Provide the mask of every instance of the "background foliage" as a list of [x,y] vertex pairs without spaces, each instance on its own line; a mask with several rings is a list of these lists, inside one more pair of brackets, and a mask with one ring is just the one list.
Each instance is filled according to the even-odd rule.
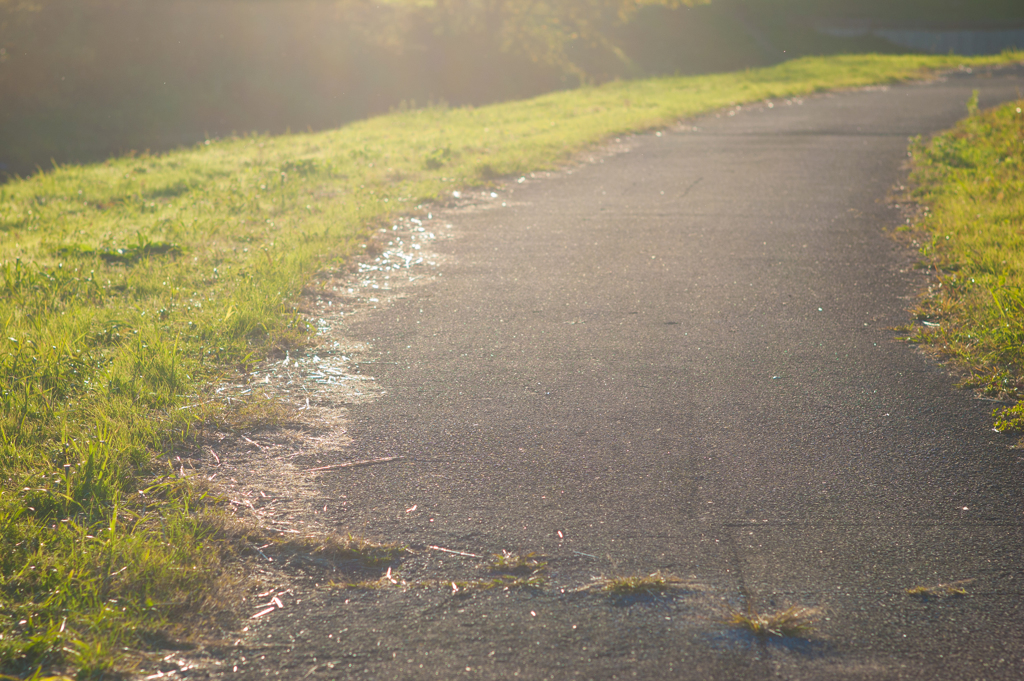
[[884,24],[1011,25],[1024,18],[1024,4],[1007,0],[860,0],[853,2],[829,0],[663,0],[313,0],[0,0],[0,174],[26,175],[56,163],[95,161],[132,151],[165,150],[235,133],[323,130],[411,103],[485,104],[620,78],[708,73],[763,66],[801,55],[847,52],[894,52],[897,48],[875,37],[826,37],[814,30],[817,21],[865,19]]

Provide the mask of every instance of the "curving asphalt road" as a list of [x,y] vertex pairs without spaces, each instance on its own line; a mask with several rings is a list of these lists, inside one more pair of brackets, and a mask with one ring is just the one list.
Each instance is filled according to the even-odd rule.
[[[382,361],[370,367],[385,396],[351,408],[351,460],[402,455],[390,464],[344,470],[322,478],[332,494],[349,502],[331,520],[338,529],[407,543],[419,552],[396,574],[409,579],[474,580],[486,576],[480,560],[427,548],[433,545],[477,555],[532,550],[549,558],[547,587],[454,594],[446,588],[335,590],[308,583],[284,614],[255,623],[240,646],[224,654],[223,678],[526,679],[1021,679],[1024,672],[1024,459],[1011,437],[990,431],[991,405],[958,388],[943,368],[894,337],[923,278],[911,269],[912,257],[884,233],[905,218],[886,198],[904,178],[908,137],[945,129],[962,116],[973,88],[985,107],[1016,97],[1024,87],[1024,67],[988,73],[959,73],[936,81],[819,96],[711,115],[674,130],[632,138],[630,151],[502,191],[505,206],[456,216],[458,238],[438,246],[452,256],[436,282],[417,288],[387,310],[356,317],[347,333],[370,342]],[[812,638],[756,640],[722,623],[733,610],[770,610],[794,604],[822,609]],[[595,575],[650,574],[659,569],[693,583],[661,598],[620,599],[583,589]],[[967,596],[921,601],[905,594],[907,588],[963,581]]]

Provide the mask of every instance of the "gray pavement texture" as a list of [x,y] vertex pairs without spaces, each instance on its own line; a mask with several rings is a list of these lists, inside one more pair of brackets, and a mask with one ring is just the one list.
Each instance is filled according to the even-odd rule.
[[[507,206],[459,216],[457,238],[438,247],[452,255],[441,276],[383,311],[358,317],[348,332],[371,343],[382,360],[371,369],[386,393],[376,401],[352,407],[350,459],[403,456],[390,464],[340,471],[322,482],[348,502],[334,521],[338,530],[406,543],[418,550],[400,575],[479,578],[480,561],[426,549],[430,544],[476,554],[532,550],[549,558],[547,587],[456,595],[442,589],[359,591],[308,587],[296,604],[251,629],[221,667],[224,678],[525,679],[1024,679],[1024,458],[1010,437],[991,431],[992,405],[957,387],[944,368],[894,337],[925,278],[910,267],[914,257],[885,233],[905,218],[886,197],[905,179],[908,137],[942,130],[959,119],[974,88],[984,107],[1016,97],[1024,87],[1024,68],[954,74],[936,81],[824,95],[703,117],[677,129],[632,138],[632,151],[504,190]],[[822,609],[817,631],[810,639],[755,639],[724,624],[731,610],[770,610],[794,604]],[[659,597],[620,599],[577,589],[598,575],[647,574],[657,569],[694,581],[692,587]],[[967,596],[923,601],[907,596],[906,588],[967,580]]]

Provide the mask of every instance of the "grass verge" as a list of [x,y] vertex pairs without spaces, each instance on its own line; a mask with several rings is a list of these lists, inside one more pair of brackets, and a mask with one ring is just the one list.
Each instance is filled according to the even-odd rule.
[[994,426],[999,430],[1024,431],[1024,296],[1024,100],[987,111],[978,111],[976,100],[969,102],[970,115],[950,130],[926,143],[918,139],[913,146],[912,197],[924,207],[917,222],[907,229],[914,237],[924,259],[922,264],[936,275],[914,311],[918,323],[908,329],[907,339],[946,358],[965,372],[963,384],[1005,404],[994,409]]
[[437,108],[399,112],[325,133],[215,140],[160,156],[131,156],[88,167],[66,166],[0,187],[0,508],[0,673],[31,674],[37,670],[76,671],[83,677],[126,663],[131,651],[144,650],[153,631],[167,631],[217,610],[216,588],[225,560],[237,550],[219,518],[216,494],[189,479],[172,454],[206,419],[221,418],[225,405],[200,394],[226,374],[240,372],[267,355],[305,342],[308,330],[292,304],[314,273],[360,252],[371,226],[463,187],[486,184],[497,178],[560,165],[584,148],[616,134],[646,130],[732,104],[923,77],[929,70],[1020,61],[1021,53],[992,58],[863,56],[800,59],[765,69],[718,75],[615,83],[482,108]]

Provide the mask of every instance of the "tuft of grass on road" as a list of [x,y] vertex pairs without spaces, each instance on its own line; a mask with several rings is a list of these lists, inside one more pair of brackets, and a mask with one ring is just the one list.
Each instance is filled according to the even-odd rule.
[[648,575],[606,576],[596,577],[589,583],[573,591],[578,592],[601,593],[620,598],[661,596],[671,592],[679,592],[698,590],[703,587],[695,583],[678,577],[672,574],[657,571]]
[[604,579],[599,591],[617,596],[655,595],[683,586],[686,582],[672,575],[664,574],[658,571],[649,575],[640,575],[613,577]]
[[504,551],[500,554],[493,554],[489,562],[489,568],[491,572],[515,575],[533,575],[545,570],[548,563],[534,552],[520,553]]
[[432,579],[408,581],[396,578],[390,571],[380,578],[355,581],[329,582],[326,586],[333,589],[347,589],[365,591],[377,591],[383,589],[396,588],[404,590],[411,589],[439,589],[457,597],[464,597],[474,593],[500,589],[506,591],[525,588],[540,589],[547,583],[543,576],[534,574],[527,576],[507,574],[485,579],[455,580],[436,580]]
[[771,636],[782,637],[805,637],[814,632],[814,623],[820,615],[820,610],[795,605],[780,611],[762,613],[751,607],[746,613],[734,612],[728,622],[738,628],[746,630],[759,637],[766,638]]
[[993,58],[860,56],[800,59],[765,69],[709,76],[618,82],[488,107],[397,112],[325,133],[215,140],[159,156],[130,156],[87,167],[66,166],[0,186],[0,577],[0,673],[31,674],[39,669],[99,675],[168,633],[186,636],[184,625],[219,608],[216,586],[233,549],[213,492],[190,477],[173,455],[203,421],[222,416],[225,405],[212,399],[208,387],[270,354],[307,343],[308,331],[292,304],[315,273],[359,253],[372,228],[393,215],[499,177],[559,166],[582,149],[616,134],[646,130],[732,104],[922,77],[930,70],[1020,61],[1020,53]]
[[906,589],[906,593],[923,601],[927,601],[933,599],[937,599],[957,597],[967,595],[966,585],[974,581],[973,579],[969,579],[948,583],[942,583],[931,586],[926,586],[920,585]]
[[994,425],[998,430],[1024,431],[1024,312],[1024,99],[989,111],[978,111],[976,98],[967,103],[971,114],[951,129],[925,143],[919,140],[912,146],[914,197],[926,209],[913,227],[925,265],[933,270],[936,278],[921,299],[915,311],[918,323],[911,328],[908,339],[950,359],[967,374],[963,384],[1010,404],[995,408]]

